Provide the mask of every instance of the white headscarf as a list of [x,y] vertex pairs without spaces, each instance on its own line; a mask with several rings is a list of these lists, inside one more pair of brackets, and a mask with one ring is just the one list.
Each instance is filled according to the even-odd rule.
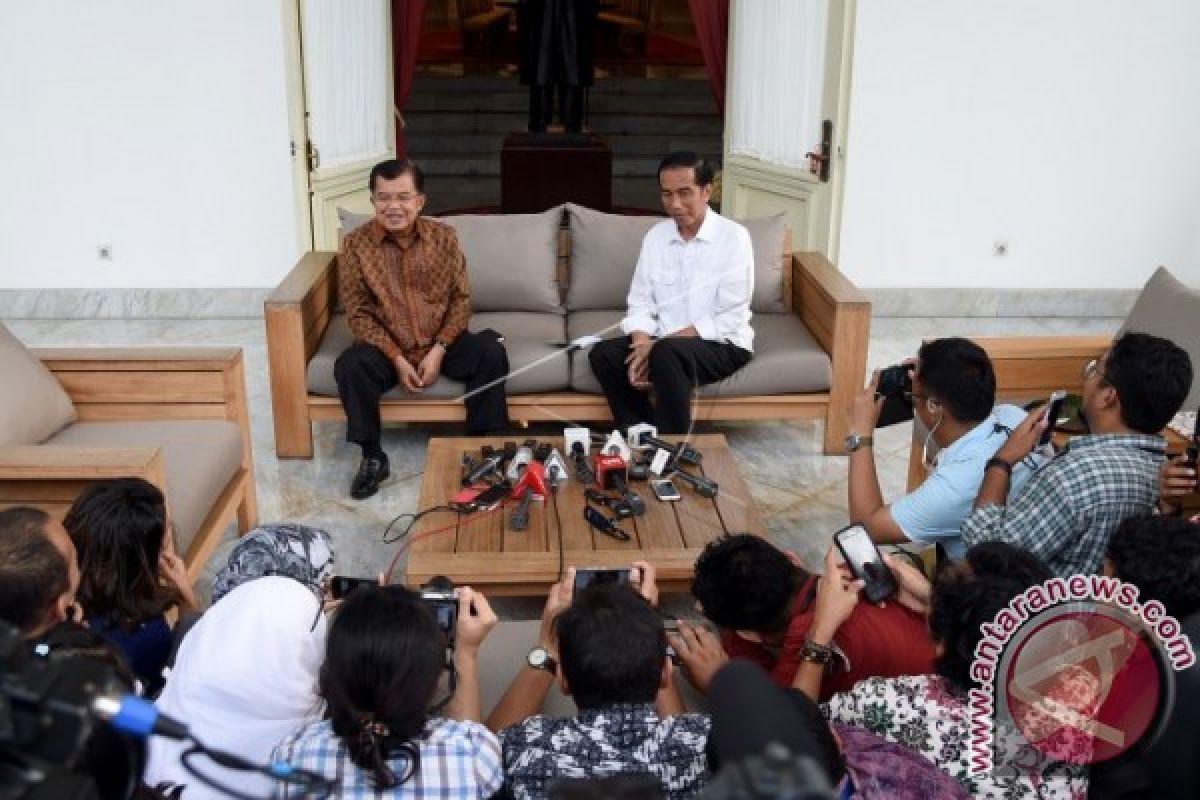
[[[322,613],[314,630],[309,631],[318,615],[318,598],[301,583],[285,576],[266,576],[238,586],[205,613],[185,636],[163,691],[156,704],[159,710],[188,725],[192,734],[207,745],[265,764],[274,746],[285,737],[320,717],[323,707],[317,695],[317,677],[325,652],[326,620]],[[227,797],[193,777],[179,761],[186,745],[154,736],[149,743],[144,782],[152,787],[164,782],[185,786],[184,799]],[[264,776],[221,769],[205,758],[197,759],[201,769],[221,782],[249,794],[267,796],[274,784]]]

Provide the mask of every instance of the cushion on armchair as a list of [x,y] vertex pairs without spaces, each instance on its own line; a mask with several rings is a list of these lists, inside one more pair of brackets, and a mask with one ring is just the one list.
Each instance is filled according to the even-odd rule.
[[0,322],[0,375],[4,376],[6,390],[0,393],[0,446],[38,444],[57,433],[76,419],[76,411],[69,396],[56,377]]
[[1191,357],[1194,377],[1191,391],[1183,407],[1191,411],[1200,406],[1200,376],[1200,289],[1189,288],[1172,275],[1165,267],[1159,267],[1145,285],[1118,334],[1129,332],[1147,333],[1170,340],[1187,352]]

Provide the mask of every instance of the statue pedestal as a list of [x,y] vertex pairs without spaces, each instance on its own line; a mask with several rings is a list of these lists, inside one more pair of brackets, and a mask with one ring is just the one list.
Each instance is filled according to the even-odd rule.
[[501,212],[506,213],[537,213],[566,202],[572,202],[601,211],[610,211],[612,206],[612,153],[607,143],[595,134],[539,133],[513,133],[505,138],[502,149],[501,182]]

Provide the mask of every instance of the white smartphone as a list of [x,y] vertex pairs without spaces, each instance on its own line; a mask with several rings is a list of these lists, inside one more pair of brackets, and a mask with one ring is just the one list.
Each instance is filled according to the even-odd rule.
[[1052,393],[1049,399],[1046,413],[1043,419],[1047,420],[1047,427],[1043,432],[1038,444],[1040,448],[1050,444],[1055,429],[1059,422],[1062,406],[1066,396],[1066,392],[1061,389]]
[[681,494],[670,479],[656,479],[649,482],[652,491],[657,499],[664,502],[677,501],[681,500]]

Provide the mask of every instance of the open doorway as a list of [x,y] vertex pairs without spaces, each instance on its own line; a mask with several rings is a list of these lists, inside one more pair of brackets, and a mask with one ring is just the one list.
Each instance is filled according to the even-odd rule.
[[[401,113],[408,155],[418,161],[428,174],[429,211],[491,210],[499,205],[501,146],[505,135],[526,129],[529,93],[519,80],[519,40],[516,0],[427,0],[422,21],[411,92]],[[587,93],[584,129],[601,135],[613,150],[613,203],[620,209],[659,210],[656,176],[657,161],[670,150],[691,149],[720,165],[724,122],[687,0],[611,0],[601,3],[592,38],[595,80]]]

